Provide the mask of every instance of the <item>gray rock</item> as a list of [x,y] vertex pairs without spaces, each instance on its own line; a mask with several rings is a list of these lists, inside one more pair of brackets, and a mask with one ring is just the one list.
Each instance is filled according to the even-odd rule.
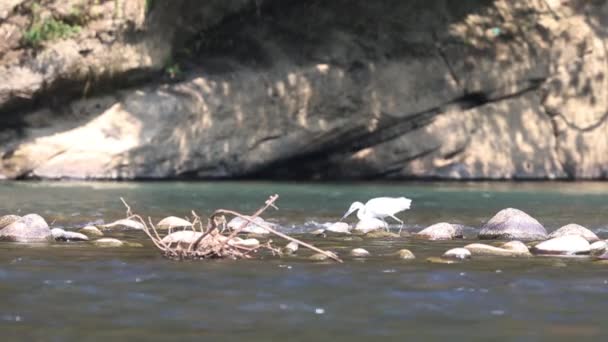
[[45,220],[40,216],[36,214],[28,214],[6,226],[0,230],[0,240],[19,242],[47,242],[52,240],[51,230]]
[[15,215],[5,215],[0,217],[0,229],[1,229],[17,221],[21,218],[21,216]]
[[156,228],[161,229],[170,229],[177,228],[192,227],[192,223],[184,219],[177,217],[173,216],[169,216],[164,218],[160,221],[157,223]]
[[[270,234],[271,233],[259,225],[249,222],[246,220],[239,217],[235,217],[227,223],[227,227],[232,230],[236,230],[244,224],[246,225],[240,232],[260,235]],[[266,221],[260,217],[253,218],[253,222],[260,224],[269,226],[271,229],[275,229],[275,225]]]
[[102,236],[104,235],[103,232],[96,227],[94,226],[85,226],[79,230],[79,232],[88,236],[99,237],[97,236]]
[[260,241],[254,238],[242,239],[238,237],[236,237],[232,239],[227,243],[233,246],[236,246],[248,248],[255,248],[260,246]]
[[299,244],[297,242],[291,241],[293,242],[289,242],[283,249],[283,252],[286,254],[295,254],[299,248]]
[[120,240],[113,238],[100,238],[102,239],[95,240],[94,239],[93,244],[99,247],[120,247],[124,245],[124,243]]
[[170,245],[176,243],[185,244],[189,244],[195,241],[203,235],[203,233],[189,230],[180,231],[174,232],[163,237],[161,241],[165,244]]
[[336,223],[329,224],[325,229],[326,232],[330,232],[340,234],[350,234],[350,226],[345,222],[334,222]]
[[310,256],[309,259],[315,261],[324,261],[329,259],[330,258],[326,255],[321,253],[317,253]]
[[442,258],[453,259],[458,259],[462,260],[471,258],[471,252],[468,250],[464,248],[454,248],[445,252],[442,256]]
[[596,241],[590,245],[590,250],[591,254],[596,255],[598,255],[604,253],[608,247],[608,244],[604,241]]
[[577,224],[571,223],[560,228],[550,234],[548,238],[553,238],[570,235],[578,235],[584,238],[589,242],[594,242],[599,240],[596,234],[584,227]]
[[129,219],[121,219],[108,224],[102,225],[101,226],[101,227],[106,228],[118,228],[129,229],[142,230],[144,229],[144,225],[140,222],[135,220]]
[[527,251],[527,247],[525,250],[501,248],[485,244],[478,243],[474,243],[465,246],[464,248],[470,251],[473,256],[528,256],[531,254]]
[[542,240],[547,237],[547,233],[545,229],[537,220],[520,210],[511,208],[507,208],[500,211],[485,224],[479,233],[479,239],[503,239],[526,240]]
[[407,260],[411,259],[415,259],[415,256],[410,250],[406,249],[402,249],[398,251],[396,253],[400,259],[404,259]]
[[366,250],[362,248],[355,248],[350,251],[350,255],[356,257],[365,257],[370,256],[370,253]]
[[530,254],[529,249],[523,242],[519,241],[510,241],[501,245],[501,248],[512,251],[514,252],[523,254],[528,255]]
[[430,226],[417,233],[415,237],[431,240],[449,240],[457,238],[463,238],[463,233],[462,226],[455,226],[448,223],[442,222]]
[[50,230],[53,237],[56,241],[87,241],[89,240],[88,236],[85,235],[81,233],[70,231],[66,231],[62,229],[58,228],[54,228]]
[[384,230],[388,228],[387,223],[379,219],[373,218],[367,218],[369,219],[360,220],[356,225],[353,230],[360,233],[366,233],[377,230]]
[[532,248],[532,252],[536,254],[561,255],[566,255],[589,254],[591,250],[589,242],[584,238],[578,235],[568,235],[564,236],[558,237],[539,243]]

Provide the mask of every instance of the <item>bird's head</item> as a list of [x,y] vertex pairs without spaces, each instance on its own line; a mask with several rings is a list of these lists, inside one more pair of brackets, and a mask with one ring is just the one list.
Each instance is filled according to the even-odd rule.
[[359,209],[364,208],[364,204],[360,202],[356,201],[358,202],[353,202],[348,210],[341,219],[342,220],[349,216],[350,214]]

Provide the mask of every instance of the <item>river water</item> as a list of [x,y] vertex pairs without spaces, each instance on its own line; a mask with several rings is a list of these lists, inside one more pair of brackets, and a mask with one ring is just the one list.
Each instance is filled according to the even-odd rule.
[[[37,212],[55,227],[71,228],[123,218],[126,211],[119,198],[123,197],[136,212],[157,220],[168,215],[189,216],[192,209],[204,217],[217,208],[233,209],[246,213],[255,211],[273,192],[279,194],[278,211],[269,210],[264,216],[292,234],[344,256],[345,264],[310,262],[305,251],[294,257],[261,256],[257,260],[180,262],[163,259],[141,232],[120,230],[106,232],[107,236],[143,243],[144,247],[98,248],[86,243],[59,243],[41,246],[0,243],[0,334],[3,340],[42,340],[47,341],[142,340],[367,341],[372,339],[420,341],[459,340],[543,341],[608,340],[608,266],[585,258],[481,258],[454,264],[433,264],[426,257],[439,256],[446,250],[473,242],[478,228],[501,208],[515,207],[530,213],[551,231],[572,221],[588,227],[601,237],[608,238],[608,183],[274,183],[250,182],[69,183],[19,182],[0,184],[0,215]],[[405,196],[413,199],[412,210],[397,215],[406,221],[406,231],[414,232],[427,225],[443,221],[466,225],[465,241],[429,242],[407,238],[359,239],[314,237],[305,233],[340,218],[351,202],[379,196]],[[354,259],[348,256],[349,249],[362,246],[373,254],[369,259]],[[402,248],[409,248],[418,257],[412,261],[402,261],[390,254]]]

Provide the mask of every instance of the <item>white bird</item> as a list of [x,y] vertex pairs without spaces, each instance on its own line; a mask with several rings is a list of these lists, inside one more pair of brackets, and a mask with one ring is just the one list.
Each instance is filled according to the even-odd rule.
[[400,223],[401,225],[399,232],[401,232],[404,222],[398,218],[394,216],[395,214],[405,210],[410,209],[410,207],[412,200],[404,197],[395,198],[389,197],[378,197],[370,200],[364,204],[360,202],[353,202],[348,210],[344,215],[341,220],[345,219],[347,217],[352,213],[358,209],[357,216],[359,220],[372,219],[379,219],[383,221],[385,217],[390,217]]

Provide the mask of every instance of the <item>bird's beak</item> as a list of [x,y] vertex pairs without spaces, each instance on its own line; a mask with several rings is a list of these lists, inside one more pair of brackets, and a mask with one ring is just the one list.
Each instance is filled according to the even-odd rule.
[[340,220],[341,221],[343,220],[351,214],[355,209],[353,209],[348,211],[347,211]]

